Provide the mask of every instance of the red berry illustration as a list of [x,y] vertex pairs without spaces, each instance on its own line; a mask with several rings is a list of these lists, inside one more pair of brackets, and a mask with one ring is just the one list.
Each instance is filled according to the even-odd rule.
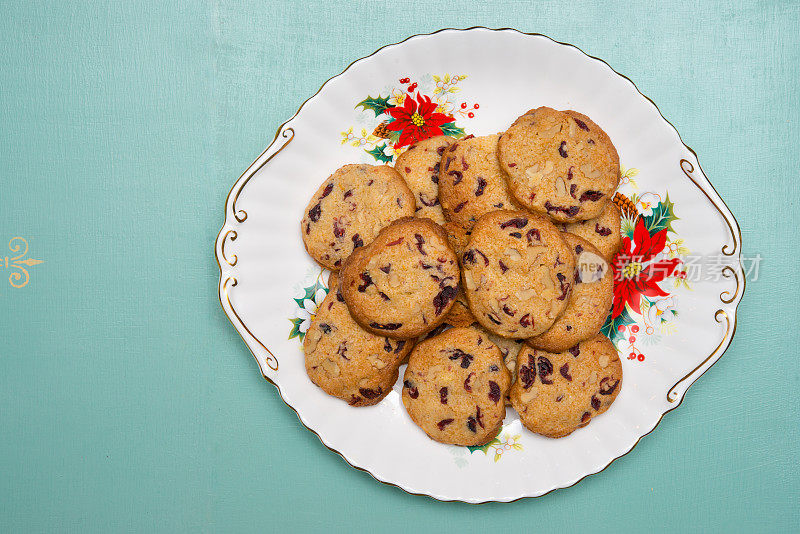
[[479,104],[475,103],[473,107],[475,109],[479,109]]
[[638,357],[638,360],[641,362],[645,360],[645,356],[642,354],[641,353]]
[[629,359],[636,359],[636,354],[632,352],[629,355]]
[[634,325],[631,327],[631,331],[634,333],[638,333],[639,329],[638,325]]
[[461,108],[464,109],[466,109],[467,105],[465,102],[461,104]]
[[635,336],[631,336],[629,339],[629,341],[632,345],[636,340],[636,337]]
[[410,91],[414,91],[417,87],[418,84],[415,82],[409,86],[408,90]]
[[411,82],[409,81],[411,80],[407,77],[399,79],[401,80],[398,81],[403,84]]
[[474,114],[473,112],[469,112],[468,115],[469,118],[474,118]]
[[618,327],[618,331],[620,332],[624,332],[626,327],[624,326],[626,325],[619,325]]

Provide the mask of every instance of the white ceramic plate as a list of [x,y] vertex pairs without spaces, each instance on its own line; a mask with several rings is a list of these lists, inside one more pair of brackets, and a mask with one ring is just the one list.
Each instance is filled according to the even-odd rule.
[[[627,452],[681,401],[688,387],[721,357],[735,333],[736,308],[745,288],[740,260],[741,234],[734,218],[702,172],[695,156],[650,100],[604,62],[544,36],[525,34],[509,29],[470,28],[411,37],[357,61],[322,86],[277,133],[274,141],[235,183],[225,203],[225,222],[214,248],[221,272],[219,292],[222,307],[253,353],[264,377],[278,387],[282,399],[296,411],[302,423],[350,464],[408,492],[475,503],[539,496],[557,488],[567,487],[602,469]],[[377,406],[357,409],[326,395],[310,382],[305,372],[301,340],[317,304],[325,294],[325,276],[304,251],[298,225],[307,202],[319,184],[339,166],[354,162],[391,161],[397,153],[398,138],[387,138],[388,107],[399,105],[409,92],[429,96],[454,120],[445,127],[453,135],[502,132],[520,113],[541,105],[584,112],[605,129],[618,149],[623,168],[623,182],[615,201],[624,208],[623,229],[632,239],[633,254],[644,253],[645,275],[634,292],[630,280],[618,283],[616,299],[629,298],[623,312],[608,321],[606,330],[620,351],[624,369],[624,386],[612,409],[568,437],[552,441],[522,429],[517,414],[510,408],[499,437],[483,448],[450,447],[430,440],[411,422],[400,402],[399,386]],[[647,264],[663,265],[676,256],[684,259],[665,279]],[[659,241],[666,235],[664,250],[649,250],[649,241]]]

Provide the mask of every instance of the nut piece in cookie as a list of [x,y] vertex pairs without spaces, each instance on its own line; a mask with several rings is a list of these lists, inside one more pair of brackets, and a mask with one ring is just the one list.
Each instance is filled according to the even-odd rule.
[[622,387],[622,366],[613,343],[603,335],[598,335],[561,353],[550,353],[526,346],[519,354],[517,362],[517,380],[511,388],[511,401],[523,425],[533,432],[552,438],[563,437],[588,424],[592,418],[605,412],[615,400]]
[[452,328],[419,344],[412,353],[403,380],[402,401],[411,418],[428,436],[437,441],[450,444],[472,446],[485,444],[495,437],[500,430],[505,416],[505,398],[511,383],[511,376],[504,364],[500,350],[489,339],[486,333],[474,328]]
[[517,119],[502,136],[498,144],[498,158],[507,175],[510,191],[522,206],[539,213],[544,214],[559,222],[573,222],[597,217],[610,200],[620,181],[619,156],[608,135],[596,124],[586,116],[574,111],[558,111],[545,106],[529,111]]
[[303,341],[306,371],[310,379],[326,393],[346,401],[353,406],[365,406],[377,404],[390,392],[398,376],[398,368],[413,347],[413,342],[404,340],[394,340],[365,331],[351,317],[336,282],[336,278],[333,274],[329,280],[329,292],[318,308]]
[[440,167],[439,196],[445,220],[468,234],[479,217],[491,211],[499,209],[514,209],[513,197],[508,190],[505,176],[497,157],[498,134],[486,136],[461,139],[454,143],[443,153]]
[[548,218],[523,211],[499,210],[482,216],[474,228],[467,249],[461,256],[463,286],[473,315],[484,328],[500,336],[518,339],[528,338],[545,332],[565,310],[574,281],[575,271],[574,255],[559,231]]
[[441,225],[445,222],[439,200],[440,161],[444,152],[454,141],[453,137],[443,136],[436,136],[413,144],[397,158],[394,166],[397,171],[404,179],[416,198],[416,217],[428,218]]
[[607,318],[613,302],[613,275],[611,267],[597,249],[587,241],[571,234],[565,233],[563,237],[574,253],[576,268],[574,285],[565,311],[547,331],[528,340],[529,344],[537,348],[551,352],[561,352],[597,334]]
[[374,333],[398,339],[415,338],[433,329],[443,322],[455,300],[459,284],[459,271],[457,259],[442,228],[430,220],[409,217],[397,220],[382,230],[371,244],[356,250],[345,262],[341,271],[342,293],[353,317],[366,329]]
[[609,202],[599,216],[589,220],[566,224],[565,231],[587,240],[598,249],[605,258],[610,261],[619,250],[622,244],[621,225],[621,212],[613,202]]
[[381,229],[397,218],[414,215],[415,207],[414,196],[400,175],[392,167],[356,164],[344,166],[332,174],[315,193],[305,210],[301,223],[301,233],[304,244],[309,255],[322,266],[331,270],[338,270],[352,251],[370,243]]

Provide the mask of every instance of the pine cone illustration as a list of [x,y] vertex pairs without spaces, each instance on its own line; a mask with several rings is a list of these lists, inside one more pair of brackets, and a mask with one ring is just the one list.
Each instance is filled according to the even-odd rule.
[[373,132],[373,136],[374,135],[379,138],[385,139],[389,139],[389,131],[387,126],[390,122],[386,121],[377,126]]
[[623,214],[627,218],[634,219],[638,213],[636,207],[632,201],[622,193],[617,192],[613,198],[613,201]]

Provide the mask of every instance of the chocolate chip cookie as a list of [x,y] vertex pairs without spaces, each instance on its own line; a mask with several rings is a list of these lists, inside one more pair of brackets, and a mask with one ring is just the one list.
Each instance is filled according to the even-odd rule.
[[558,111],[545,106],[529,111],[518,118],[499,140],[498,147],[499,160],[508,177],[509,188],[518,202],[528,209],[547,215],[558,222],[573,222],[597,217],[609,202],[620,181],[619,156],[607,134],[586,116],[574,111]]
[[622,366],[613,343],[603,335],[598,335],[561,353],[551,353],[527,347],[520,352],[517,363],[518,378],[511,389],[511,401],[523,425],[533,432],[554,438],[563,437],[588,424],[592,418],[605,412],[615,400],[622,387]]
[[328,394],[346,401],[353,406],[366,406],[378,403],[390,392],[398,377],[398,368],[413,346],[411,341],[391,339],[365,331],[352,319],[337,284],[335,274],[329,280],[329,292],[318,308],[303,341],[306,371],[312,382]]
[[355,164],[344,166],[332,174],[320,187],[309,202],[301,222],[301,232],[304,244],[310,256],[326,269],[337,270],[354,249],[369,244],[382,228],[397,218],[413,215],[415,210],[414,196],[401,176],[392,167]]
[[415,197],[417,206],[415,216],[429,218],[438,224],[443,225],[445,221],[439,201],[439,182],[440,164],[443,152],[456,140],[448,136],[435,136],[412,145],[398,157],[395,163],[395,168],[405,180]]
[[371,332],[399,339],[415,338],[433,329],[443,322],[454,302],[459,287],[459,271],[457,259],[442,228],[431,220],[410,217],[397,220],[381,231],[371,244],[356,250],[346,260],[341,271],[342,293],[352,315],[358,323]]
[[434,440],[449,444],[472,446],[485,444],[496,436],[500,430],[505,416],[505,397],[511,383],[511,377],[503,362],[500,350],[491,342],[486,334],[474,328],[452,328],[418,345],[412,353],[404,375],[402,401],[412,420]]
[[597,334],[607,318],[613,302],[613,275],[609,264],[596,248],[587,241],[574,235],[566,233],[562,235],[574,253],[576,267],[575,276],[575,283],[564,312],[547,331],[528,340],[529,344],[537,348],[551,352],[561,352]]
[[619,250],[622,244],[621,229],[621,215],[619,210],[613,202],[609,202],[598,217],[584,221],[566,224],[565,231],[578,236],[592,243],[609,262]]
[[473,230],[467,249],[462,256],[462,278],[471,311],[480,324],[490,331],[501,336],[518,339],[527,338],[540,334],[548,329],[565,309],[574,280],[575,268],[574,258],[571,250],[562,237],[562,233],[545,217],[522,211],[497,210],[481,217]]

